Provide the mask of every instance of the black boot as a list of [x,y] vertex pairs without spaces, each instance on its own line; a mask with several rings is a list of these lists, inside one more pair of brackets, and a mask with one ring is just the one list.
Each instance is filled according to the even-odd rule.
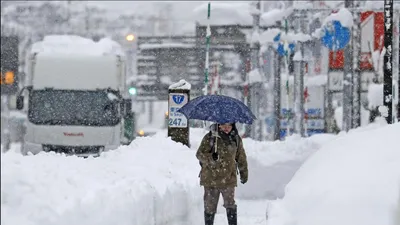
[[214,223],[215,213],[210,213],[204,212],[205,225],[214,225]]
[[226,210],[227,214],[228,224],[231,225],[237,225],[237,208],[227,208]]

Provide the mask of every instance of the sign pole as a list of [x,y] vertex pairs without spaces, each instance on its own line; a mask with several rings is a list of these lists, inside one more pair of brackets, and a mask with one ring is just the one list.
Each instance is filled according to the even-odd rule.
[[384,36],[384,44],[386,51],[384,58],[384,63],[383,68],[384,66],[383,91],[383,103],[385,107],[385,111],[387,110],[387,113],[385,112],[386,120],[388,124],[393,124],[393,100],[394,96],[393,91],[393,70],[392,65],[393,67],[392,59],[393,53],[392,49],[393,33],[393,0],[384,0],[384,27],[385,31]]
[[170,86],[168,92],[168,136],[174,141],[179,142],[189,147],[190,147],[189,134],[189,122],[187,118],[182,114],[177,111],[187,103],[190,99],[190,93],[191,85],[184,80],[182,80]]

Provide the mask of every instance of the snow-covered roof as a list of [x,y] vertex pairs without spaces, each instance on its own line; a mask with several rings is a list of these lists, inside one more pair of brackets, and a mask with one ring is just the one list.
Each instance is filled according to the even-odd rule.
[[50,35],[44,37],[43,41],[37,42],[32,45],[31,52],[32,53],[70,54],[87,55],[110,55],[114,54],[117,55],[124,56],[124,52],[120,44],[108,38],[103,38],[98,42],[94,42],[93,40],[74,35]]
[[193,10],[195,20],[200,24],[204,25],[210,23],[210,25],[233,25],[231,24],[247,25],[252,24],[252,16],[250,12],[250,5],[247,3],[232,3],[216,2],[212,2],[211,5],[210,20],[208,21],[207,19],[208,3],[205,3],[197,7]]
[[273,40],[281,31],[280,29],[276,28],[271,28],[273,29],[269,29],[261,33],[260,38],[260,43],[269,43],[273,42]]
[[264,26],[270,26],[275,25],[277,21],[283,20],[284,18],[289,16],[293,11],[292,8],[288,8],[290,9],[273,9],[267,12],[265,12],[261,15],[260,20],[260,24]]
[[310,35],[302,33],[298,33],[288,32],[287,34],[279,29],[277,28],[271,28],[261,33],[260,38],[260,43],[263,44],[268,43],[272,43],[274,38],[280,33],[281,33],[280,41],[295,42],[299,41],[301,42],[305,42],[311,40],[312,38]]

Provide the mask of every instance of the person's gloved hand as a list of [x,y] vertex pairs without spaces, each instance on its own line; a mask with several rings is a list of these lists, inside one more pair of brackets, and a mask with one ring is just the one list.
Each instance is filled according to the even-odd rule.
[[241,180],[242,185],[243,184],[247,183],[248,180],[246,176],[246,178],[242,177],[240,178]]
[[213,154],[212,152],[212,158],[215,162],[216,161],[220,158],[219,157],[218,153],[214,152]]

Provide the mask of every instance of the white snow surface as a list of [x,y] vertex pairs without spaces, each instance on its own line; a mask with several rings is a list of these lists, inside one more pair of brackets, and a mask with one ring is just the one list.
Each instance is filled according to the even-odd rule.
[[302,61],[303,59],[303,55],[302,57],[301,51],[296,51],[294,56],[293,57],[293,61]]
[[[335,108],[334,114],[334,118],[337,126],[340,130],[342,130],[343,122],[343,108],[342,106],[338,107],[336,101],[334,101],[334,106],[335,104],[337,105],[333,107]],[[361,107],[361,127],[368,126],[370,123],[370,111],[366,109],[363,107]],[[376,122],[380,122],[382,118],[380,117],[379,117],[374,121]]]
[[265,13],[261,14],[260,23],[261,24],[265,26],[269,26],[276,25],[276,22],[279,21],[284,20],[284,18],[289,16],[292,12],[292,9],[272,9],[267,12],[263,12]]
[[169,88],[170,89],[174,89],[189,90],[191,89],[191,84],[185,80],[183,79],[181,79],[181,80],[177,82],[170,85]]
[[[133,225],[151,225],[202,224],[203,202],[202,190],[199,185],[198,175],[200,168],[194,153],[206,131],[202,129],[192,129],[190,134],[192,150],[165,137],[165,133],[159,133],[151,137],[138,138],[129,145],[104,153],[100,157],[87,159],[51,153],[43,153],[33,156],[23,156],[15,151],[10,151],[1,155],[1,225],[65,225],[69,224],[90,225],[128,224]],[[266,197],[273,199],[282,196],[284,187],[305,159],[334,137],[333,135],[316,135],[306,140],[295,136],[283,142],[259,142],[245,139],[244,144],[248,156],[250,176],[249,182],[245,185],[239,185],[237,192],[239,198],[255,198]]]
[[379,84],[371,83],[368,87],[368,92],[367,96],[368,100],[368,105],[369,109],[373,109],[376,107],[383,105],[383,84]]
[[37,42],[32,45],[31,50],[31,54],[38,53],[55,54],[53,53],[62,54],[97,55],[105,55],[112,54],[117,55],[124,56],[124,52],[120,44],[108,38],[103,38],[98,42],[94,42],[93,40],[74,35],[49,35],[44,37],[43,41]]
[[197,160],[193,156],[193,151],[164,137],[146,138],[137,138],[130,146],[123,146],[116,150],[105,153],[100,158],[87,158],[68,157],[57,154],[41,154],[25,157],[12,151],[2,155],[1,160],[1,214],[1,225],[59,225],[66,224],[97,225],[122,224],[131,225],[156,224],[170,224],[174,221],[183,220],[190,215],[190,210],[196,209],[201,201],[201,195],[197,180],[199,168]]
[[268,208],[268,225],[357,225],[395,225],[396,210],[398,211],[400,206],[398,202],[400,186],[400,156],[399,145],[400,123],[380,126],[375,124],[366,128],[354,130],[344,135],[339,135],[337,139],[327,144],[307,160],[296,173],[285,189],[285,197],[270,204]]
[[259,40],[261,44],[265,44],[272,43],[274,38],[280,33],[281,33],[280,41],[289,43],[294,42],[305,42],[311,40],[312,38],[310,35],[302,33],[298,33],[288,32],[287,34],[276,28],[271,28],[261,33],[260,38]]
[[249,83],[253,83],[262,82],[263,80],[262,74],[260,73],[259,69],[254,69],[250,71],[248,77],[249,75]]
[[324,26],[329,22],[335,21],[339,21],[343,27],[345,27],[349,28],[353,27],[354,22],[353,21],[353,17],[351,13],[348,9],[344,8],[341,8],[337,13],[333,13],[326,17],[323,23],[323,27]]
[[280,33],[281,33],[281,30],[277,28],[270,28],[272,29],[267,29],[267,30],[261,33],[260,38],[260,42],[261,44],[272,43],[274,38]]

